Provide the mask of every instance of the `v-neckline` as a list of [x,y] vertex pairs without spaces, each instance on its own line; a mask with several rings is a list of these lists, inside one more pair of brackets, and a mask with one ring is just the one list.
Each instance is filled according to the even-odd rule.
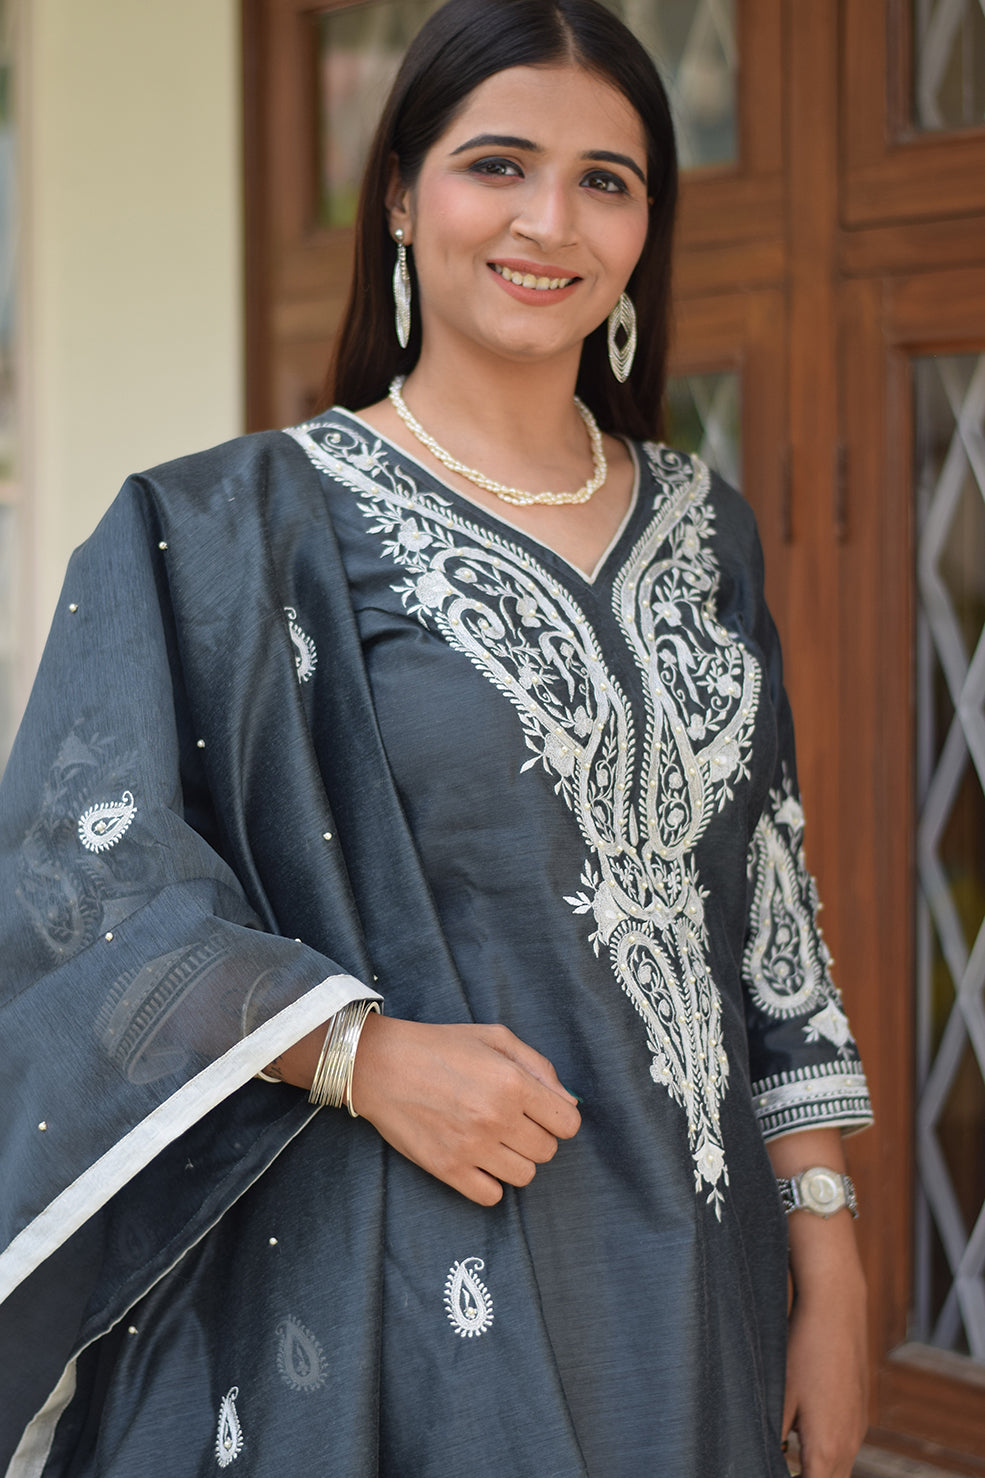
[[333,406],[324,415],[341,415],[354,422],[386,446],[395,457],[411,463],[444,492],[471,510],[486,516],[493,522],[535,545],[570,570],[582,584],[594,590],[602,573],[620,544],[639,507],[641,487],[641,463],[637,447],[628,439],[620,438],[630,454],[634,468],[634,478],[629,505],[612,537],[590,572],[577,565],[535,534],[517,524],[497,510],[475,500],[448,483],[417,457],[357,414],[341,406]]

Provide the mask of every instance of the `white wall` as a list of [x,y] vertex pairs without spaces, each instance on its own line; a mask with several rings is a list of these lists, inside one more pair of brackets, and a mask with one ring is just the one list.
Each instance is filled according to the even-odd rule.
[[238,12],[237,0],[27,0],[26,76],[18,92],[24,128],[25,238],[24,395],[25,489],[28,501],[26,666],[36,661],[71,549],[91,530],[127,473],[239,433],[242,420],[242,314]]

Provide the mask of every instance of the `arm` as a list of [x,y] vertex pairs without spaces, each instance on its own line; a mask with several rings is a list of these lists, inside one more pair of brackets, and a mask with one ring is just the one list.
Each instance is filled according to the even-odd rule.
[[[830,969],[832,962],[817,922],[818,896],[804,857],[804,819],[797,780],[793,720],[784,687],[780,643],[762,595],[758,549],[752,556],[757,578],[747,618],[760,647],[778,734],[774,775],[748,846],[747,923],[742,965],[754,1106],[776,1175],[785,1179],[818,1164],[844,1174],[842,1134],[872,1122],[868,1092],[856,1046]],[[866,1427],[865,1292],[851,1215],[847,1208],[826,1219],[800,1208],[787,1216],[794,1297],[790,1317],[783,1433],[797,1429],[807,1478],[847,1478]]]
[[[790,1316],[783,1437],[794,1427],[800,1439],[804,1478],[848,1478],[867,1426],[866,1291],[850,1211],[843,1209],[826,1219],[805,1210],[794,1211],[788,1217],[793,1303]],[[840,1131],[832,1127],[786,1134],[770,1142],[768,1150],[777,1177],[788,1178],[812,1166],[822,1165],[844,1173],[845,1163]]]

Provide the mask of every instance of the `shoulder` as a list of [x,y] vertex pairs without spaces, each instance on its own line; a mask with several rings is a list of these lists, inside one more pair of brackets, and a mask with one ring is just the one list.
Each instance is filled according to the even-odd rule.
[[168,564],[191,568],[208,556],[215,567],[235,560],[244,551],[261,551],[283,527],[304,526],[317,512],[320,494],[317,476],[303,450],[292,437],[279,430],[241,436],[211,448],[174,459],[129,476],[96,528],[76,553],[76,558],[137,561],[139,550],[169,552]]
[[651,478],[655,517],[665,516],[668,504],[675,515],[674,522],[687,519],[694,528],[699,543],[718,570],[719,578],[727,582],[733,581],[761,595],[763,583],[763,555],[755,513],[743,494],[696,456],[657,442],[642,442],[633,444],[644,475]]
[[258,531],[279,515],[303,510],[318,496],[311,485],[317,481],[307,457],[292,436],[276,430],[240,436],[219,445],[159,464],[129,477],[106,518],[110,521],[121,519],[142,524],[154,541],[200,537],[204,529],[210,530],[213,538],[229,538],[237,542],[257,536]]
[[638,461],[653,479],[657,498],[677,490],[689,499],[691,506],[698,505],[745,544],[758,547],[758,534],[755,514],[744,495],[697,456],[656,441],[631,442]]
[[265,480],[281,471],[290,472],[302,467],[306,460],[295,439],[285,431],[274,430],[240,436],[213,447],[160,464],[134,475],[129,481],[153,491],[159,496],[181,498],[188,501],[210,500],[234,490],[239,493],[260,487]]

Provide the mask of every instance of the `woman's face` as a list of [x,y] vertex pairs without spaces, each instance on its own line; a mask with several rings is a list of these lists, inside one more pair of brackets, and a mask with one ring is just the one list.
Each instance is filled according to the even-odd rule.
[[580,68],[569,66],[515,68],[494,75],[474,90],[455,119],[426,155],[418,180],[409,191],[395,185],[391,195],[390,229],[402,226],[413,253],[419,289],[424,354],[467,345],[516,361],[539,361],[561,354],[578,355],[584,338],[606,318],[623,290],[644,246],[648,223],[645,134],[639,117],[620,91]]

